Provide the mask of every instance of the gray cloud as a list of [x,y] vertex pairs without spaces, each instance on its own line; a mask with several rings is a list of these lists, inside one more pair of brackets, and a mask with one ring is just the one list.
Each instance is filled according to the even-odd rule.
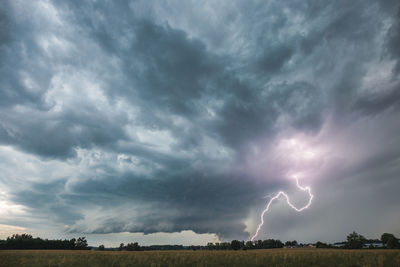
[[[215,233],[223,239],[238,238],[246,239],[258,221],[258,213],[265,203],[265,196],[281,188],[290,188],[290,182],[281,177],[298,169],[313,172],[309,181],[334,179],[333,186],[339,187],[342,180],[373,185],[380,182],[371,178],[372,170],[363,176],[371,165],[382,171],[388,180],[394,179],[384,165],[398,160],[397,125],[381,130],[393,122],[399,111],[399,16],[393,11],[394,1],[341,1],[323,5],[314,1],[268,2],[205,2],[197,9],[193,9],[194,3],[133,1],[84,3],[80,1],[23,3],[18,1],[6,1],[0,12],[0,141],[9,169],[18,168],[14,154],[28,162],[17,175],[9,171],[0,176],[0,181],[12,202],[26,207],[29,214],[35,214],[72,232],[100,233],[127,232],[153,233],[192,230],[198,233]],[[318,162],[297,164],[299,156],[281,143],[299,138],[304,151],[321,149]],[[296,225],[287,223],[288,217],[282,213],[282,219],[271,225],[277,233]],[[309,213],[309,219],[319,220],[321,208]],[[373,232],[367,222],[360,222],[360,228]],[[381,205],[388,204],[383,195]],[[391,206],[387,214],[396,210]]]
[[399,62],[400,52],[399,46],[400,44],[400,7],[398,7],[398,10],[397,15],[394,22],[390,27],[388,31],[385,39],[386,43],[386,47],[388,52],[392,59],[396,60],[397,61],[396,68],[397,69],[395,69],[398,74],[400,66]]

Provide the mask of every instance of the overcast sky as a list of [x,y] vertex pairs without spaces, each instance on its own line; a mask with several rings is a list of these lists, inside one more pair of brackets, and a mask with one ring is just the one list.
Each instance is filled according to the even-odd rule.
[[315,0],[217,1],[141,1],[46,1],[5,0],[0,4],[0,239],[18,231],[51,238],[86,236],[91,244],[117,245],[122,242],[138,241],[142,244],[204,244],[221,240],[248,240],[260,222],[260,214],[271,197],[280,190],[287,192],[297,207],[307,204],[308,195],[297,188],[293,176],[297,176],[301,185],[311,187],[314,198],[311,206],[300,214],[292,210],[282,198],[273,203],[258,237],[307,242],[344,240],[349,232],[355,231],[374,239],[386,231],[400,236],[400,25],[400,6],[397,0],[319,1]]

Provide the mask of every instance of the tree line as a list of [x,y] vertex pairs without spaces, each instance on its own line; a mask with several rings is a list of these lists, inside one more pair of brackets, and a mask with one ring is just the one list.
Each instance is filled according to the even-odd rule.
[[[257,249],[290,248],[305,247],[328,248],[357,249],[364,248],[377,248],[400,249],[400,240],[392,234],[388,233],[382,234],[380,239],[368,239],[360,234],[353,232],[347,236],[346,241],[333,244],[329,244],[318,241],[314,244],[299,244],[296,240],[283,242],[279,240],[272,239],[252,241],[246,241],[233,240],[230,242],[225,242],[209,243],[205,246],[162,245],[141,246],[136,242],[132,242],[127,244],[121,243],[119,247],[115,248],[107,248],[103,245],[96,247],[89,247],[85,237],[73,238],[69,240],[56,240],[42,239],[38,237],[35,238],[28,234],[15,234],[9,237],[5,240],[0,240],[0,249],[44,249],[67,250],[86,250],[90,249],[105,250],[134,251],[157,250],[242,250]],[[380,246],[376,246],[378,243]]]
[[32,235],[26,234],[15,234],[4,240],[0,240],[0,249],[43,249],[66,250],[85,250],[89,249],[87,241],[85,237],[80,237],[77,239],[73,238],[69,240],[65,239],[66,240],[54,240],[42,239],[38,237],[33,239]]
[[[386,233],[382,234],[380,239],[366,239],[363,235],[353,232],[346,237],[346,242],[341,242],[336,244],[328,244],[321,242],[317,242],[316,245],[317,248],[335,248],[352,249],[371,248],[369,249],[377,248],[400,249],[400,240],[393,235],[394,234]],[[378,244],[382,246],[377,247]]]
[[233,240],[229,243],[230,242],[212,243],[208,243],[207,245],[207,249],[212,250],[231,250],[229,249],[237,250],[241,249],[245,250],[250,249],[262,249],[279,248],[283,248],[285,244],[281,242],[283,241],[272,239],[268,239],[266,240],[250,241],[244,242],[246,241]]

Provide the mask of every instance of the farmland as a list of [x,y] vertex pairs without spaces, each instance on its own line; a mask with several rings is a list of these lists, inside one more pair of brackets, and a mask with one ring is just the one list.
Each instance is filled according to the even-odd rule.
[[139,252],[117,251],[89,251],[25,250],[8,250],[0,251],[0,267],[17,266],[28,266],[32,267],[39,266],[354,266],[383,266],[387,267],[394,266],[400,266],[400,250],[350,250],[328,249],[268,249],[270,250],[226,251],[209,251],[205,250],[195,251],[149,251]]

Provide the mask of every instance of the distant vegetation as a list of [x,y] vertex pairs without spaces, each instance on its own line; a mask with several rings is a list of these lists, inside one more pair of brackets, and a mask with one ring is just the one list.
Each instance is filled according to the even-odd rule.
[[[0,240],[0,267],[72,266],[76,267],[85,266],[172,266],[176,267],[185,266],[227,266],[231,267],[240,266],[253,267],[264,266],[284,266],[288,267],[315,266],[375,266],[379,267],[400,266],[400,250],[384,249],[388,248],[399,248],[399,240],[392,234],[386,233],[382,235],[380,240],[370,240],[354,232],[347,236],[347,241],[333,244],[327,244],[320,242],[313,244],[299,244],[296,240],[283,242],[275,239],[259,240],[254,242],[234,240],[230,242],[210,243],[204,246],[161,245],[141,246],[136,242],[125,244],[121,243],[119,247],[113,248],[107,248],[103,245],[96,247],[89,247],[85,237],[68,240],[53,240],[34,238],[29,234],[14,235],[4,240]],[[362,250],[358,248],[383,248],[371,250]]]
[[245,250],[250,249],[265,249],[280,248],[284,248],[284,244],[279,240],[269,239],[267,240],[263,240],[265,241],[259,240],[254,242],[250,241],[244,242],[245,241],[234,240],[229,243],[230,242],[214,243],[216,244],[210,243],[207,244],[207,249],[212,250],[231,250],[229,249],[237,250],[241,249]]
[[93,249],[98,250],[135,251],[160,250],[242,250],[265,249],[290,248],[308,248],[312,247],[321,248],[339,248],[346,249],[377,248],[400,249],[400,244],[399,239],[392,234],[388,233],[381,234],[381,240],[375,239],[368,239],[358,233],[354,232],[347,236],[346,241],[332,244],[327,244],[319,241],[314,244],[299,244],[296,240],[283,242],[279,240],[272,239],[252,241],[243,241],[235,240],[228,242],[209,243],[205,246],[160,245],[141,246],[136,242],[132,242],[127,244],[121,243],[119,247],[115,248],[107,248],[103,245],[96,247],[89,247],[85,237],[74,238],[69,240],[52,240],[35,238],[28,234],[15,234],[5,240],[0,240],[0,250],[29,249],[36,249],[41,250],[45,249],[58,250],[86,250]]
[[358,249],[365,248],[374,249],[381,248],[396,249],[400,249],[400,243],[399,239],[392,234],[386,233],[382,234],[381,239],[368,239],[361,235],[355,232],[353,232],[347,236],[346,241],[332,244],[327,244],[319,241],[314,244],[305,244],[299,243],[295,240],[291,241],[287,241],[283,243],[279,240],[270,239],[266,240],[258,240],[253,242],[249,241],[246,242],[242,241],[234,240],[230,243],[208,243],[206,248],[210,250],[224,250],[228,249],[237,250],[260,249],[283,248],[303,248],[312,247],[321,248],[325,248]]
[[389,233],[385,233],[381,235],[381,239],[368,239],[361,235],[355,232],[353,232],[347,236],[347,241],[333,244],[328,244],[320,242],[316,242],[316,248],[332,248],[355,249],[367,248],[372,249],[377,248],[400,249],[400,240],[393,235]]
[[70,240],[52,240],[37,238],[33,238],[32,235],[26,234],[15,234],[5,240],[0,240],[0,249],[43,249],[66,250],[85,250],[89,249],[87,241],[85,237],[80,237],[77,239],[74,238]]

